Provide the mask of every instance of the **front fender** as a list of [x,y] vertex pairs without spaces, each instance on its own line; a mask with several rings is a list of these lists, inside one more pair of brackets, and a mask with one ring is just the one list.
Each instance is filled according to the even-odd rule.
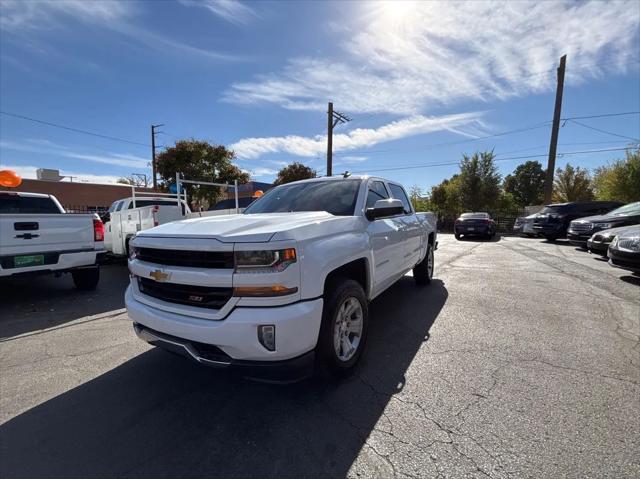
[[367,287],[365,293],[369,298],[371,294],[371,280],[372,276],[371,265],[373,264],[372,253],[367,234],[350,232],[325,237],[305,242],[300,249],[301,255],[301,298],[313,298],[321,296],[324,292],[324,287],[327,276],[336,269],[350,262],[364,258],[367,265]]

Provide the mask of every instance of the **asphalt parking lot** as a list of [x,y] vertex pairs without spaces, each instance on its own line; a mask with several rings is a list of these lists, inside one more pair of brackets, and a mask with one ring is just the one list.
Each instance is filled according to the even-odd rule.
[[566,244],[511,237],[489,241],[457,241],[450,235],[441,235],[436,258],[436,278],[428,288],[417,288],[408,276],[373,302],[368,351],[356,375],[338,384],[316,379],[285,387],[256,383],[196,365],[140,342],[121,308],[127,273],[125,265],[105,266],[100,287],[90,294],[73,291],[70,279],[43,278],[0,285],[2,304],[0,319],[0,478],[293,477],[639,477],[640,469],[640,280]]

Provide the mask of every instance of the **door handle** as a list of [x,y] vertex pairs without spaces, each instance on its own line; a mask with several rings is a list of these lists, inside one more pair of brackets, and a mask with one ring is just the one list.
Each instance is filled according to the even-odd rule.
[[37,234],[28,233],[24,233],[24,234],[14,236],[16,237],[14,238],[31,239],[36,238],[40,236]]

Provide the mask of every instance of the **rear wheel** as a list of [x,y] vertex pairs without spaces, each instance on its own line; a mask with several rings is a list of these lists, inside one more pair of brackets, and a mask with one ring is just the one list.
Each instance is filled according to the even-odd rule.
[[100,275],[100,271],[98,266],[93,268],[86,268],[73,270],[71,273],[75,287],[79,290],[91,290],[95,289],[99,281]]
[[428,244],[427,248],[427,252],[424,259],[413,268],[413,276],[416,284],[421,285],[426,285],[430,283],[432,279],[433,275],[434,267],[434,255],[432,245]]
[[554,235],[544,235],[545,239],[549,242],[554,242],[556,241],[558,237]]
[[454,233],[455,238],[458,240],[460,240],[461,236],[460,234],[456,233]]
[[361,285],[356,281],[349,279],[338,279],[331,284],[326,295],[323,311],[323,315],[318,344],[318,355],[321,362],[320,366],[331,375],[340,376],[350,373],[358,362],[363,352],[366,341],[368,326],[368,302]]

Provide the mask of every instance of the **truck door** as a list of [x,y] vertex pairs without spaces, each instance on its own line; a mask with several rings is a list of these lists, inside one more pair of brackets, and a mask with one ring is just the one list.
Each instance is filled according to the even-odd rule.
[[404,207],[404,214],[401,219],[405,233],[405,241],[403,258],[405,269],[414,267],[418,263],[423,246],[425,240],[421,226],[417,219],[407,195],[402,186],[392,183],[388,183],[393,198],[401,200]]
[[[394,282],[403,270],[404,252],[403,246],[404,240],[404,225],[398,216],[388,218],[380,218],[369,222],[368,229],[373,255],[373,292],[374,296]],[[377,200],[389,198],[389,194],[384,182],[377,180],[371,180],[368,188],[365,208],[373,207]]]

